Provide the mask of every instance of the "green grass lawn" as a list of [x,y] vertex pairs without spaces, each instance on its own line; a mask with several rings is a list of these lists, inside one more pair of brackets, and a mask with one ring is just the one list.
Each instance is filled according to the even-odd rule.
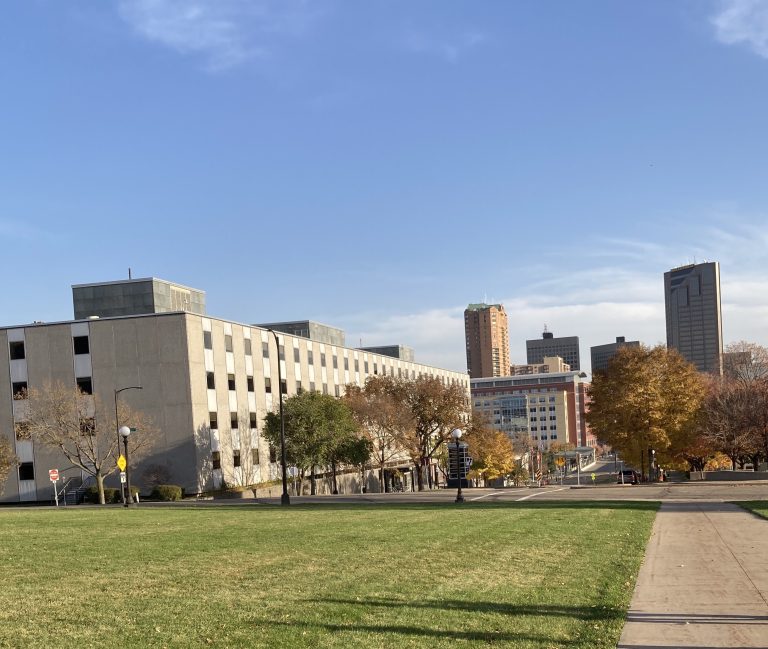
[[741,501],[737,503],[737,504],[750,511],[767,519],[768,519],[768,501]]
[[616,647],[657,506],[653,503],[529,503],[514,504],[317,506],[282,508],[269,506],[123,509],[92,507],[52,510],[0,509],[0,647],[426,647]]

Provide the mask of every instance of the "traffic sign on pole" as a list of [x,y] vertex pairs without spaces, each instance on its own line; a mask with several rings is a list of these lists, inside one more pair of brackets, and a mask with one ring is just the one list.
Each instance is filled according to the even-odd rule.
[[50,469],[49,472],[49,479],[53,482],[55,482],[59,480],[59,473],[58,469]]

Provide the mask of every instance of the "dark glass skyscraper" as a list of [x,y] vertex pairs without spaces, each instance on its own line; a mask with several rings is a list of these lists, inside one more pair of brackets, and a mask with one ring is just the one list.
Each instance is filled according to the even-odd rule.
[[721,373],[723,347],[719,265],[716,261],[698,264],[692,264],[672,269],[664,274],[667,342],[667,347],[676,349],[701,372]]

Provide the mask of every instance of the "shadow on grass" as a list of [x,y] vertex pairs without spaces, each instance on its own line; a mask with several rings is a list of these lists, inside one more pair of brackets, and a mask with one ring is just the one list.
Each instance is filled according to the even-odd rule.
[[380,634],[391,637],[390,642],[395,644],[397,635],[447,640],[480,641],[491,644],[501,642],[514,642],[527,641],[550,647],[563,647],[574,646],[571,642],[558,642],[549,635],[538,635],[499,631],[468,631],[426,628],[425,627],[387,624],[375,625],[352,624],[348,625],[327,623],[270,621],[269,627],[279,626],[322,630],[331,633],[339,633],[346,632],[351,633]]
[[731,504],[737,505],[761,519],[768,519],[768,500],[763,500],[761,501],[738,501]]
[[472,613],[490,613],[517,617],[522,616],[565,617],[588,622],[597,621],[624,620],[627,611],[606,607],[580,607],[549,605],[527,605],[507,604],[498,602],[451,600],[431,600],[415,602],[380,598],[360,599],[324,598],[303,601],[314,604],[327,604],[345,606],[356,606],[390,608],[431,609]]

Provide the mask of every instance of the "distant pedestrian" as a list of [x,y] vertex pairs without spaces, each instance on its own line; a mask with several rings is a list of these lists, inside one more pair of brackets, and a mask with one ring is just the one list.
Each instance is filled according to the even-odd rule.
[[595,473],[593,471],[591,474],[592,484],[594,485],[596,482],[596,477],[597,477]]

